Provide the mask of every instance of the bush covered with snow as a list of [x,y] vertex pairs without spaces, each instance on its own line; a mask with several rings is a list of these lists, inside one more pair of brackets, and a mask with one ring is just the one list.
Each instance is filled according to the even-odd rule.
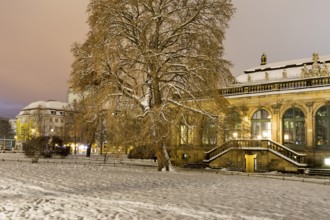
[[53,153],[59,155],[63,156],[67,156],[70,152],[70,147],[63,146],[63,141],[57,136],[50,137],[46,136],[40,136],[36,137],[33,137],[29,140],[27,142],[23,143],[23,150],[26,156],[31,157],[40,157],[38,156],[51,157]]
[[150,146],[138,146],[136,147],[135,147],[129,152],[128,157],[130,159],[153,159],[155,155],[155,150]]

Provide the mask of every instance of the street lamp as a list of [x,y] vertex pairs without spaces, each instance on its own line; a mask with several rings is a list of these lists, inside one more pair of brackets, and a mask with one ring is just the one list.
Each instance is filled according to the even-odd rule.
[[238,135],[238,133],[237,132],[233,132],[233,136],[235,140],[237,139]]
[[32,128],[31,131],[32,137],[36,136],[35,135],[36,129]]
[[52,150],[53,134],[54,130],[52,127],[50,130],[50,139],[49,139],[47,144],[46,145],[46,152],[45,152],[47,157],[51,157],[52,151]]

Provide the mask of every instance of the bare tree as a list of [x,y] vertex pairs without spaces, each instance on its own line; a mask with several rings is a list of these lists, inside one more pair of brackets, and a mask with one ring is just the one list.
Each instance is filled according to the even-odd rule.
[[41,105],[39,105],[31,114],[31,118],[33,122],[33,135],[36,136],[45,136],[47,131],[45,130],[49,129],[49,122],[46,120],[48,119],[45,113],[46,109]]
[[45,148],[42,146],[43,142],[42,140],[43,138],[44,137],[50,133],[49,120],[49,119],[46,113],[47,110],[41,105],[40,104],[37,108],[32,111],[31,116],[32,123],[31,134],[30,147],[24,147],[27,154],[27,148],[29,148],[29,153],[33,152],[31,153],[35,156],[32,158],[32,162],[36,162],[37,163],[39,158],[42,153],[41,150]]
[[[98,111],[108,109],[110,123],[116,123],[127,126],[134,122],[138,131],[128,139],[149,142],[155,147],[158,160],[158,169],[169,168],[169,159],[165,146],[165,140],[170,130],[170,126],[177,122],[179,116],[183,116],[182,112],[190,111],[210,117],[215,115],[201,102],[201,97],[208,99],[218,100],[222,107],[226,104],[216,91],[232,79],[229,69],[231,64],[222,58],[224,34],[234,10],[230,0],[124,0],[120,1],[112,0],[91,0],[88,7],[90,31],[87,40],[82,44],[74,43],[72,50],[75,60],[72,65],[71,84],[75,92],[87,94],[90,105],[86,108],[85,117],[90,122],[97,122]],[[115,135],[125,136],[122,131]]]
[[76,154],[77,152],[77,143],[80,142],[80,138],[82,133],[82,127],[83,123],[81,121],[80,112],[80,108],[79,110],[80,105],[78,104],[77,100],[73,100],[73,102],[68,105],[65,110],[66,113],[64,118],[65,124],[64,128],[65,130],[65,136],[64,141],[71,142],[74,144],[74,148],[73,153]]

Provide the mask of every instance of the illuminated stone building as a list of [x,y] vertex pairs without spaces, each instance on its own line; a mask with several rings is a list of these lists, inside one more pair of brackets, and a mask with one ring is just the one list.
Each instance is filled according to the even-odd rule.
[[295,172],[310,167],[328,167],[330,155],[330,74],[329,70],[330,56],[319,56],[315,52],[311,58],[274,63],[267,63],[267,56],[263,54],[260,66],[246,70],[243,74],[236,77],[236,81],[232,86],[225,88],[220,91],[229,103],[232,109],[231,113],[236,115],[240,118],[240,122],[228,132],[231,137],[223,140],[213,138],[213,147],[207,147],[203,146],[204,141],[189,146],[181,144],[179,140],[183,138],[186,139],[193,136],[193,131],[188,132],[181,128],[180,139],[172,141],[172,160],[175,164],[204,163],[204,165],[217,168],[225,167],[250,172],[272,170]]
[[31,103],[28,106],[24,107],[16,117],[16,139],[17,137],[16,147],[18,150],[22,150],[22,143],[30,139],[33,135],[37,135],[46,136],[54,135],[62,137],[65,132],[65,115],[66,111],[67,103],[49,100],[50,101],[39,101]]

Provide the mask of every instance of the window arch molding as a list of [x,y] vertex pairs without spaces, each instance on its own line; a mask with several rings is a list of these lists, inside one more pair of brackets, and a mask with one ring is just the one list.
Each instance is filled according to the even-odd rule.
[[315,120],[315,118],[319,109],[325,106],[330,105],[330,102],[325,102],[327,103],[323,102],[325,103],[321,103],[313,106],[313,111],[312,115]]
[[300,105],[296,105],[296,104],[294,105],[286,106],[285,108],[281,109],[279,117],[281,118],[279,119],[283,119],[283,118],[285,114],[289,109],[296,108],[300,109],[303,113],[306,120],[306,118],[308,113],[306,109],[302,106]]

